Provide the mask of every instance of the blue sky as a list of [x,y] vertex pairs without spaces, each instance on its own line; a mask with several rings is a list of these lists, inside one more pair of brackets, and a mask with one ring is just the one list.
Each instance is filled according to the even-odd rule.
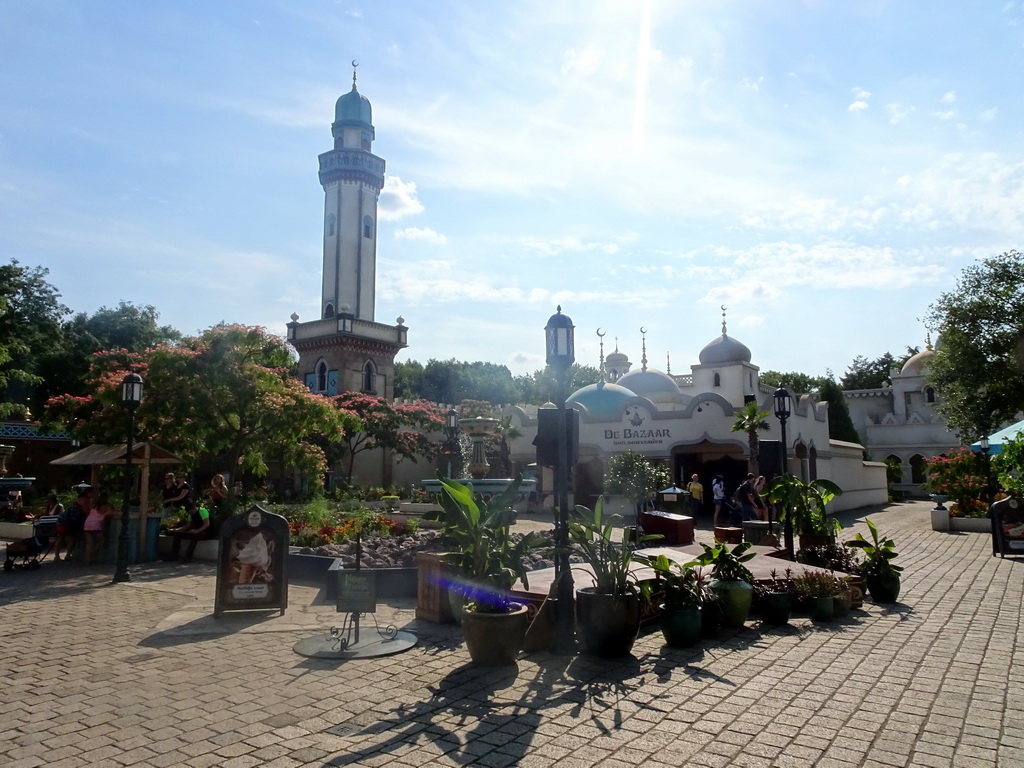
[[334,101],[351,87],[351,59],[359,60],[359,89],[373,104],[377,154],[388,162],[379,227],[377,321],[405,317],[411,346],[398,359],[487,360],[524,374],[543,366],[543,325],[559,303],[577,326],[577,361],[597,365],[597,329],[638,362],[642,326],[651,367],[683,374],[705,344],[720,334],[722,304],[727,305],[729,334],[747,344],[761,369],[841,374],[856,354],[872,357],[924,343],[926,309],[969,263],[1022,245],[1024,150],[1021,93],[1023,3],[741,0],[713,2],[211,2],[203,0],[164,3],[7,0],[0,4],[0,260],[45,266],[71,309],[90,312],[125,300],[157,307],[164,322],[192,334],[223,320],[262,325],[281,334],[291,312],[312,320],[319,310],[323,193],[317,179],[317,156],[330,148]]

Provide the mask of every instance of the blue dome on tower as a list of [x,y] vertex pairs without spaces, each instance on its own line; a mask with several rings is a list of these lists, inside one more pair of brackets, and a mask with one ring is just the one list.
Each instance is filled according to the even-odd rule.
[[355,84],[353,84],[352,90],[340,97],[336,102],[335,119],[336,124],[360,125],[372,129],[372,108],[369,100],[357,91]]

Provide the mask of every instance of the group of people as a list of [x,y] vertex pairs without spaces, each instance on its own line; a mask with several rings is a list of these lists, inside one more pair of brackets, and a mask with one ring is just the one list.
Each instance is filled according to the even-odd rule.
[[[107,518],[116,516],[120,513],[110,502],[108,496],[92,486],[84,484],[77,487],[78,491],[75,501],[65,508],[55,494],[48,495],[45,506],[45,515],[57,517],[53,550],[54,561],[71,560],[80,542],[84,540],[84,563],[91,564],[104,545],[104,523]],[[223,475],[215,475],[202,500],[193,499],[186,474],[166,473],[162,490],[163,519],[185,511],[189,519],[171,531],[174,537],[172,558],[177,560],[183,538],[190,542],[182,561],[187,563],[191,559],[198,542],[209,535],[211,521],[210,508],[216,508],[229,494]]]
[[724,477],[720,475],[715,476],[712,487],[714,500],[714,513],[713,524],[717,527],[731,523],[755,520],[769,520],[769,515],[767,503],[763,495],[766,479],[763,475],[756,477],[753,473],[749,473],[730,499],[726,494]]

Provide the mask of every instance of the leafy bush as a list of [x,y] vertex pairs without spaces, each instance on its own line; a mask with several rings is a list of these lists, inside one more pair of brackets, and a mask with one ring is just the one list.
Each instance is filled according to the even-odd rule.
[[937,456],[927,461],[928,478],[924,487],[932,493],[945,494],[952,503],[951,514],[964,517],[984,517],[987,513],[987,506],[984,500],[987,496],[988,483],[984,458],[966,448],[961,448],[951,452],[948,456]]

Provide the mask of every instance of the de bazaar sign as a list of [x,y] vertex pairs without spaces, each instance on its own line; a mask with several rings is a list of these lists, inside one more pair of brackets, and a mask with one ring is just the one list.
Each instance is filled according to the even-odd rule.
[[613,447],[622,448],[653,446],[658,447],[666,445],[666,442],[672,439],[671,431],[669,427],[656,428],[644,427],[644,423],[649,420],[649,415],[644,414],[641,409],[634,406],[626,409],[624,413],[624,419],[628,424],[615,429],[603,429],[603,441]]

